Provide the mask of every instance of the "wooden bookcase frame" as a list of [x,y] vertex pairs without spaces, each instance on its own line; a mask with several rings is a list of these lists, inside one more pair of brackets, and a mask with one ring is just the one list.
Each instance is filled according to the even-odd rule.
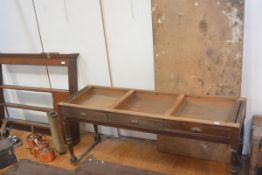
[[[51,110],[57,111],[57,104],[64,99],[78,91],[77,66],[77,61],[78,53],[68,54],[61,54],[57,53],[45,54],[44,53],[38,54],[12,54],[6,53],[4,54],[0,54],[0,120],[6,118],[5,113],[5,107],[15,108],[29,110],[44,112],[48,112]],[[56,89],[50,88],[28,87],[24,86],[8,85],[3,85],[3,75],[2,66],[3,64],[10,65],[22,65],[45,66],[58,66],[67,67],[68,71],[68,80],[69,90]],[[51,93],[53,100],[53,108],[48,108],[33,106],[26,105],[13,103],[9,103],[5,102],[4,95],[4,89],[38,92]],[[8,118],[8,125],[12,125],[16,128],[23,130],[30,130],[32,126],[36,129],[45,132],[50,130],[48,124],[39,123],[25,120],[21,120]],[[73,120],[70,124],[70,130],[72,134],[73,143],[77,144],[80,140],[80,136],[79,123]]]

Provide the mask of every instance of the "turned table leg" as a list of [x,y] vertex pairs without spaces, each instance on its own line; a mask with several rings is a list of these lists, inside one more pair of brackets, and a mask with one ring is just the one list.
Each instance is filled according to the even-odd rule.
[[236,174],[238,174],[241,168],[241,165],[238,154],[238,150],[234,150],[232,151],[231,160],[231,173],[235,175]]
[[68,149],[70,154],[70,161],[72,164],[76,164],[77,160],[77,158],[74,153],[72,138],[69,128],[69,123],[65,118],[64,123],[65,132],[66,144],[68,145]]
[[95,142],[100,142],[101,140],[101,135],[99,133],[98,129],[98,125],[95,124],[93,125],[95,134],[94,139]]
[[238,174],[241,168],[242,160],[243,143],[244,141],[244,124],[241,129],[240,137],[239,142],[239,144],[237,149],[233,149],[232,153],[231,162],[231,173],[234,174]]
[[86,151],[79,156],[77,160],[77,161],[81,161],[85,156],[86,158],[86,154],[87,156],[95,146],[99,143],[100,143],[101,139],[101,136],[98,131],[98,126],[95,124],[93,124],[94,130],[95,133],[93,142],[89,144],[89,145]]

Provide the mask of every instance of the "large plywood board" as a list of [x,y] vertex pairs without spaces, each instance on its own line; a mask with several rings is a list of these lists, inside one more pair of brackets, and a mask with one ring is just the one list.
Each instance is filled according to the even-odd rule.
[[154,44],[155,74],[156,90],[173,91],[181,93],[204,95],[240,96],[242,57],[243,31],[244,0],[152,0],[152,10],[153,24]]
[[[240,96],[242,60],[243,30],[244,8],[244,0],[152,0],[152,12],[153,24],[154,46],[155,74],[155,85],[157,90],[199,95],[238,96]],[[169,137],[158,135],[158,149],[167,152],[204,159],[226,162],[229,161],[230,149],[225,145],[175,137]],[[181,150],[181,145],[195,145],[193,150],[189,146],[184,146]]]

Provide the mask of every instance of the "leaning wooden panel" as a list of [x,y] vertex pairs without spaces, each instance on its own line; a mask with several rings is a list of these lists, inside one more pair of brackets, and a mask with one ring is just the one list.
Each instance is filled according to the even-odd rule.
[[156,90],[171,91],[190,94],[236,96],[240,96],[242,58],[243,32],[244,0],[152,0],[152,11],[153,23],[154,45],[155,71]]
[[[156,0],[152,0],[152,11],[154,42],[155,76],[155,86],[157,90],[170,91],[193,94],[233,96],[240,96],[241,78],[242,56],[243,34],[244,4],[244,0]],[[190,150],[185,147],[183,153],[188,152],[190,156],[212,160],[218,160],[213,158],[216,153],[217,146],[206,150],[206,157],[198,156],[202,145],[205,144],[188,138],[185,144],[196,144],[196,150]],[[162,138],[162,135],[158,135],[158,146],[159,150],[173,152],[181,154],[179,150],[174,148],[175,145],[180,146],[180,142],[175,143],[178,138]],[[172,142],[172,146],[163,146]],[[224,149],[226,145],[222,145],[220,150]],[[225,162],[226,157],[220,160]],[[165,141],[164,144],[159,142]]]

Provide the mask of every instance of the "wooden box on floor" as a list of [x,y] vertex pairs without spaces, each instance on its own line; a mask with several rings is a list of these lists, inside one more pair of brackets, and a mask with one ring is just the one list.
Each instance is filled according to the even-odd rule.
[[262,137],[262,116],[254,116],[252,121],[251,134],[251,140],[250,138],[251,144],[251,148],[250,163],[250,167],[249,174],[252,175],[257,175],[257,173],[256,172],[258,167],[262,165],[262,151],[260,151],[259,146],[259,142]]
[[230,163],[231,157],[231,148],[229,145],[218,143],[211,142],[192,139],[170,136],[158,135],[157,140],[157,147],[159,151],[184,156],[196,158],[198,159],[209,160],[226,163]]

